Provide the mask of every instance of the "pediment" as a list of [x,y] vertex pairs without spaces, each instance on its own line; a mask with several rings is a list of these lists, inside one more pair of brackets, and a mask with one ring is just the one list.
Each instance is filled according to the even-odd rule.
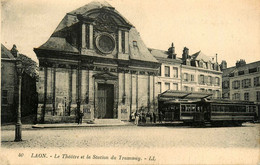
[[118,79],[117,75],[115,75],[109,72],[104,72],[102,73],[98,73],[92,76],[96,79],[109,80],[114,80]]
[[[114,28],[121,27],[126,27],[129,29],[133,26],[124,18],[117,12],[115,10],[108,8],[102,8],[100,9],[94,9],[87,12],[81,15],[81,18],[83,18],[83,20],[88,20],[92,22],[92,20],[97,27],[97,28],[101,28],[100,31],[107,30],[105,28],[106,28],[108,28],[109,31],[114,31],[118,30]],[[103,29],[102,29],[102,25],[106,27]]]

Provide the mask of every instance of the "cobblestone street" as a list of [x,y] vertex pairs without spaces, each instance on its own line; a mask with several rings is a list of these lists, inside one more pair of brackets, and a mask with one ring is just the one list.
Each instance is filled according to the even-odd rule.
[[2,130],[1,137],[2,147],[7,148],[19,148],[17,147],[26,148],[28,147],[33,148],[52,148],[75,147],[79,148],[94,147],[115,147],[148,148],[160,147],[164,148],[181,147],[212,147],[227,148],[231,147],[248,148],[259,148],[260,124],[245,124],[241,127],[217,127],[195,128],[180,126],[175,127],[171,126],[164,126],[156,127],[158,126],[148,127],[125,126],[109,127],[96,127],[49,129],[26,129],[22,131],[23,142],[14,142],[14,130],[11,129],[7,130]]

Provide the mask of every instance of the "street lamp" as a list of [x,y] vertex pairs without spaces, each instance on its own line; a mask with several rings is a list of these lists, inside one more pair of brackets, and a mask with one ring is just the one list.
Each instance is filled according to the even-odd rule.
[[22,75],[24,70],[22,65],[22,61],[21,60],[17,60],[16,63],[16,69],[18,76],[18,85],[19,83],[18,90],[18,107],[16,115],[17,113],[17,122],[15,126],[15,140],[13,141],[19,142],[17,141],[22,141],[21,130],[22,125],[21,120],[21,91],[22,79]]

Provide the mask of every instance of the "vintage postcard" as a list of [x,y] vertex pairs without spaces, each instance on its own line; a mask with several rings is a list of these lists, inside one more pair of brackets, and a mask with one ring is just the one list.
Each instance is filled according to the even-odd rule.
[[142,0],[80,0],[76,1],[70,0],[1,0],[1,143],[0,164],[152,164],[260,164],[260,158],[260,23],[260,0],[255,0],[182,0]]

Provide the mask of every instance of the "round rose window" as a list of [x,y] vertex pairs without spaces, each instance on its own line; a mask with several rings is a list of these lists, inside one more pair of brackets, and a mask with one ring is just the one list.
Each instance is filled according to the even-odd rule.
[[96,40],[96,45],[100,52],[101,51],[103,53],[110,53],[114,50],[115,46],[115,42],[114,40],[110,35],[106,34],[101,34],[103,35],[98,36]]

